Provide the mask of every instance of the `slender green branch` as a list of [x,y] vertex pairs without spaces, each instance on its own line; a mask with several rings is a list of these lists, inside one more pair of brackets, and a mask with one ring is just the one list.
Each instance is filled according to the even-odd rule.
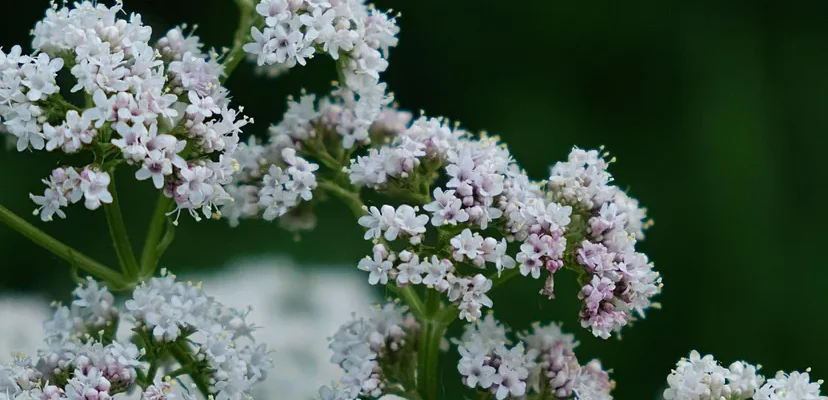
[[173,371],[166,375],[171,378],[175,378],[179,376],[191,373],[191,368],[187,367],[182,367]]
[[[168,218],[164,235],[161,240],[158,244],[156,252],[159,260],[166,250],[170,245],[173,241],[175,237],[176,224],[172,219]],[[158,263],[156,261],[156,269]]]
[[104,209],[112,241],[120,264],[125,276],[131,280],[137,279],[139,268],[138,263],[131,246],[126,228],[124,223],[117,192],[114,174],[114,170],[109,171],[111,179],[109,190],[112,196],[113,200],[111,204],[105,204]]
[[[182,368],[190,368],[190,366],[195,365],[196,361],[185,343],[179,341],[170,345],[169,348],[171,353],[176,360],[181,364]],[[190,376],[205,399],[210,399],[210,389],[208,377],[202,375],[202,374],[191,371]]]
[[439,378],[438,374],[440,342],[445,334],[448,325],[439,320],[434,318],[437,314],[441,302],[440,293],[434,290],[427,290],[426,295],[426,309],[427,313],[425,317],[418,320],[421,322],[420,340],[418,352],[417,383],[417,387],[422,397],[426,400],[436,400],[438,397],[438,386]]
[[346,189],[335,183],[324,180],[318,180],[318,187],[333,195],[337,196],[341,200],[350,208],[354,215],[357,219],[366,213],[363,209],[364,205],[358,193]]
[[412,314],[419,320],[424,320],[427,316],[425,306],[419,296],[410,285],[398,287],[397,295],[407,304]]
[[427,315],[432,316],[436,315],[440,308],[441,302],[441,294],[437,290],[428,288],[427,287],[426,292],[425,306]]
[[152,276],[157,266],[164,249],[160,249],[159,245],[163,238],[170,234],[168,226],[166,236],[164,227],[167,225],[167,217],[166,213],[170,210],[173,200],[161,193],[157,201],[153,212],[142,252],[139,279],[146,279]]
[[227,54],[223,63],[224,69],[224,76],[221,81],[223,82],[227,80],[238,65],[246,56],[242,46],[251,41],[251,31],[254,21],[254,14],[255,4],[250,0],[235,0],[239,13],[239,20],[234,37],[232,49]]
[[[158,370],[158,354],[155,354],[153,358],[150,363],[148,371],[144,381],[146,386],[152,385]],[[146,387],[143,388],[146,389]]]
[[418,318],[420,325],[420,334],[417,352],[418,361],[417,364],[417,387],[418,391],[423,398],[427,400],[435,400],[431,395],[429,387],[429,379],[427,375],[430,370],[430,362],[428,349],[432,327],[431,320]]
[[30,224],[3,206],[0,206],[0,221],[42,247],[69,263],[72,267],[76,267],[95,277],[108,283],[114,290],[127,288],[130,284],[123,275],[96,261],[68,246]]
[[310,140],[305,143],[306,148],[304,152],[316,158],[324,165],[334,171],[338,172],[343,168],[343,164],[329,153],[324,144],[321,140]]

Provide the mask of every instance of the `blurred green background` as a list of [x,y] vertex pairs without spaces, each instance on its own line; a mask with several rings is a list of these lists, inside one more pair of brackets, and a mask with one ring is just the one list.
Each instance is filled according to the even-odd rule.
[[[828,350],[824,346],[827,264],[820,251],[828,216],[823,208],[828,194],[824,154],[828,140],[828,27],[825,21],[828,3],[813,1],[761,2],[704,0],[692,2],[649,0],[618,2],[422,0],[418,1],[378,1],[377,6],[402,12],[400,46],[393,50],[385,77],[401,106],[461,121],[466,128],[500,134],[516,157],[535,178],[544,178],[549,165],[564,158],[572,145],[594,147],[604,144],[619,160],[612,168],[618,183],[647,206],[656,223],[640,248],[653,259],[664,280],[663,307],[624,332],[622,340],[599,341],[578,326],[574,280],[558,278],[558,299],[551,302],[536,294],[541,281],[513,280],[494,296],[498,318],[522,330],[534,320],[559,320],[581,340],[580,358],[600,357],[614,372],[617,399],[657,398],[673,363],[692,349],[713,353],[724,363],[741,358],[764,365],[764,373],[813,367],[813,376],[828,378]],[[223,222],[194,223],[185,217],[163,264],[177,271],[207,271],[241,255],[288,254],[304,264],[352,267],[370,248],[345,206],[332,202],[318,209],[319,227],[299,240],[274,224],[252,221],[232,230]],[[332,63],[321,56],[275,81],[255,77],[249,64],[241,67],[227,83],[234,97],[257,122],[248,132],[261,136],[269,124],[279,120],[288,94],[297,94],[301,88],[324,94],[335,77]],[[67,265],[0,225],[0,292],[39,291],[65,300],[71,285]],[[232,0],[129,0],[126,9],[142,13],[156,36],[180,22],[196,23],[203,42],[218,47],[229,45],[237,16]],[[41,179],[60,161],[55,154],[0,151],[0,203],[35,222],[27,193],[42,191]],[[68,210],[68,220],[36,225],[103,262],[114,263],[103,214],[75,206]],[[47,0],[9,2],[0,23],[0,47],[31,43],[27,34],[48,6]],[[138,243],[157,194],[147,182],[137,183],[125,173],[119,188],[131,232]],[[460,398],[454,365],[447,362],[445,386],[451,398]]]

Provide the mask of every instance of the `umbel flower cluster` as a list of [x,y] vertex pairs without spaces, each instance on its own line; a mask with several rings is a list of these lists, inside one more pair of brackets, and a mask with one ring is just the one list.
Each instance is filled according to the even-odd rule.
[[389,48],[396,46],[398,41],[396,35],[399,31],[395,18],[358,0],[313,1],[308,0],[262,0],[254,9],[264,22],[261,30],[255,26],[251,28],[253,42],[246,44],[243,49],[256,58],[258,65],[276,65],[291,69],[297,64],[303,65],[317,53],[324,53],[336,60],[338,73],[354,102],[351,112],[338,125],[345,148],[350,148],[356,143],[366,144],[369,139],[369,126],[380,117],[381,107],[391,101],[386,95],[386,85],[379,80],[379,74],[387,69]]
[[[178,211],[186,210],[195,218],[210,217],[230,198],[221,186],[231,178],[233,167],[229,154],[236,149],[241,128],[250,121],[230,106],[229,93],[221,84],[223,69],[215,52],[203,52],[197,37],[186,36],[180,27],[172,29],[154,45],[149,42],[153,29],[143,25],[140,14],[125,14],[120,3],[110,7],[86,1],[70,7],[53,6],[32,30],[34,55],[24,55],[18,45],[0,55],[0,119],[8,132],[17,137],[17,151],[42,150],[69,154],[82,153],[92,163],[78,167],[58,167],[44,182],[47,187],[43,195],[31,196],[42,219],[49,222],[55,215],[65,219],[63,208],[82,199],[89,210],[114,202],[110,187],[113,171],[120,163],[133,166],[135,179],[148,180],[168,197],[174,199]],[[75,85],[61,88],[58,84],[58,75],[66,75]]]
[[342,325],[332,337],[330,347],[333,352],[331,362],[340,366],[345,375],[330,387],[326,386],[319,391],[323,400],[365,397],[378,397],[384,393],[404,393],[406,387],[413,387],[411,375],[407,373],[416,355],[417,335],[420,327],[414,317],[407,312],[407,308],[394,303],[389,303],[384,306],[373,309],[367,318],[356,318]]
[[[132,393],[144,400],[164,400],[180,395],[185,399],[196,399],[195,389],[217,400],[244,400],[254,384],[264,379],[272,365],[265,346],[253,344],[251,334],[254,327],[245,320],[245,312],[224,307],[205,295],[200,287],[177,281],[173,275],[165,275],[136,288],[132,299],[126,302],[126,318],[122,319],[109,290],[90,278],[75,290],[75,298],[69,306],[57,305],[53,316],[43,324],[46,333],[45,345],[34,358],[18,354],[13,362],[0,366],[0,399],[31,400],[38,399],[105,400],[121,393]],[[132,339],[119,341],[116,335],[120,323],[133,324]],[[193,389],[171,378],[189,374],[193,384]],[[181,388],[174,391],[173,385]]]
[[[240,168],[223,190],[234,198],[220,210],[233,226],[245,218],[279,219],[290,230],[310,229],[315,225],[314,206],[331,195],[345,201],[365,231],[364,238],[372,243],[372,251],[356,266],[367,273],[369,285],[385,285],[409,306],[397,313],[393,320],[419,322],[401,325],[389,336],[387,316],[355,320],[333,336],[334,362],[344,368],[344,378],[319,392],[325,399],[350,399],[390,394],[436,398],[430,375],[436,375],[436,352],[448,326],[457,317],[473,324],[483,316],[484,309],[494,307],[488,292],[516,274],[544,280],[540,293],[554,298],[554,274],[563,269],[571,271],[581,286],[581,324],[596,336],[607,338],[646,312],[661,289],[661,279],[646,256],[635,249],[650,224],[638,202],[614,185],[607,169],[611,162],[602,150],[573,149],[566,162],[555,164],[544,181],[534,181],[524,172],[498,138],[469,132],[445,119],[413,115],[392,104],[393,97],[378,77],[386,68],[389,49],[396,45],[396,19],[359,1],[300,1],[264,0],[255,7],[257,17],[245,50],[260,65],[290,69],[321,52],[335,59],[340,80],[324,98],[304,92],[297,98],[289,97],[283,120],[270,128],[268,140],[242,142],[231,156]],[[509,347],[505,336],[462,349],[474,349],[478,369],[495,372],[483,378],[465,381],[497,398],[552,395],[561,398],[610,398],[611,383],[597,362],[580,365],[571,353],[575,341],[554,351],[567,352],[566,365],[538,359],[548,348]]]
[[[266,346],[254,342],[247,311],[227,308],[205,294],[199,284],[180,282],[167,273],[155,274],[183,210],[195,219],[225,217],[233,227],[248,217],[277,221],[290,230],[314,228],[314,207],[333,196],[347,205],[370,245],[356,267],[366,273],[369,285],[383,285],[396,299],[346,323],[331,338],[332,362],[341,368],[343,377],[318,392],[324,400],[368,398],[437,400],[441,357],[457,359],[458,381],[482,398],[606,400],[615,384],[597,360],[583,362],[574,355],[578,342],[556,324],[535,323],[530,330],[516,335],[495,320],[491,292],[516,275],[536,280],[540,295],[553,299],[557,274],[565,269],[579,284],[579,324],[594,336],[608,339],[653,308],[663,285],[660,275],[638,246],[651,222],[637,200],[616,185],[608,169],[614,160],[603,150],[574,149],[539,180],[530,178],[498,137],[472,133],[445,119],[413,114],[398,107],[380,74],[387,70],[390,50],[398,44],[397,15],[357,0],[234,0],[240,13],[232,48],[220,54],[205,47],[183,24],[156,39],[138,14],[126,14],[120,1],[110,7],[86,0],[67,7],[54,4],[32,30],[32,51],[25,54],[20,46],[0,50],[0,125],[19,151],[59,152],[76,165],[60,165],[44,180],[45,192],[30,195],[43,222],[66,217],[67,206],[82,201],[89,210],[104,209],[121,271],[116,271],[72,249],[0,205],[0,221],[96,279],[83,282],[70,306],[60,306],[46,323],[46,346],[33,359],[21,355],[0,369],[0,400],[105,400],[122,393],[135,393],[145,400],[192,399],[196,391],[209,400],[249,399],[252,385],[264,379],[272,366]],[[289,97],[283,119],[270,127],[267,139],[238,140],[242,129],[253,121],[232,105],[223,82],[243,59],[253,60],[268,76],[280,75],[322,53],[334,59],[338,78],[329,94]],[[711,357],[692,354],[669,377],[665,400],[820,400],[819,387],[806,373],[779,374],[766,381],[752,365],[740,361],[724,369]],[[114,180],[119,166],[160,192],[140,258],[136,257],[122,217]],[[132,292],[122,316],[107,288]],[[463,335],[448,341],[445,332],[458,319],[466,323]],[[115,330],[122,321],[133,325],[129,341],[118,341]]]
[[[493,284],[492,278],[516,273],[536,279],[546,276],[541,294],[554,298],[554,274],[565,267],[574,272],[582,286],[581,324],[597,336],[607,338],[637,316],[642,317],[661,287],[661,279],[645,255],[634,248],[648,225],[644,208],[613,184],[605,154],[574,148],[567,161],[555,164],[547,181],[534,182],[520,169],[506,148],[494,137],[472,135],[440,119],[422,116],[412,122],[410,113],[386,107],[382,118],[371,125],[372,146],[352,159],[345,159],[354,149],[346,149],[338,121],[356,105],[337,88],[333,97],[317,101],[313,95],[304,95],[297,101],[291,100],[283,121],[271,129],[272,137],[267,147],[254,143],[240,146],[236,154],[242,168],[240,176],[251,176],[226,192],[238,194],[227,216],[255,216],[262,210],[266,219],[287,213],[300,194],[294,187],[306,192],[300,198],[311,200],[311,190],[321,182],[358,199],[361,187],[404,200],[400,205],[380,204],[363,208],[358,223],[366,229],[365,239],[375,243],[370,255],[358,263],[359,268],[369,273],[370,284],[421,285],[445,294],[449,300],[456,303],[461,317],[471,322],[482,316],[482,309],[493,305],[487,294]],[[266,175],[262,166],[273,161],[266,154],[281,154],[290,174],[275,166]],[[273,192],[288,193],[288,201],[273,201]],[[307,218],[307,209],[298,206],[296,215]],[[296,153],[320,162],[325,168],[301,158]],[[492,266],[494,275],[483,273]]]
[[520,398],[534,391],[539,398],[554,398],[567,399],[571,398],[600,400],[613,398],[609,394],[614,385],[607,372],[602,369],[600,361],[593,360],[581,365],[573,352],[578,344],[572,335],[563,333],[559,325],[554,324],[542,325],[535,323],[530,331],[518,335],[519,342],[512,346],[512,342],[507,336],[507,329],[490,315],[467,326],[462,337],[456,342],[461,358],[458,365],[458,369],[468,387],[491,392],[498,400],[510,397]]
[[821,380],[812,382],[809,374],[810,368],[803,372],[786,373],[780,370],[771,378],[767,379],[758,373],[761,368],[742,361],[736,361],[725,368],[711,355],[702,356],[695,350],[690,353],[689,358],[682,358],[667,378],[668,387],[663,394],[665,400],[716,400],[720,399],[733,400],[826,400],[828,397],[820,395]]

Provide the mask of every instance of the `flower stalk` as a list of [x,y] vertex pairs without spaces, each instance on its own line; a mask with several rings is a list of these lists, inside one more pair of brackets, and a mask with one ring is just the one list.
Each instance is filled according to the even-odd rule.
[[126,278],[134,282],[138,275],[139,271],[139,266],[131,245],[124,221],[117,192],[114,175],[114,170],[110,170],[110,175],[112,180],[109,186],[109,190],[112,196],[112,200],[111,204],[105,204],[104,209],[109,229],[111,239],[120,265]]
[[254,13],[255,5],[252,0],[235,0],[239,13],[239,20],[237,28],[235,32],[232,49],[227,54],[223,63],[224,69],[224,75],[221,79],[222,83],[229,79],[235,69],[245,57],[243,46],[250,41],[250,32],[254,22]]
[[[175,343],[172,343],[169,347],[170,352],[183,368],[190,368],[197,363],[197,362],[189,350],[184,342],[179,341]],[[190,371],[190,376],[201,394],[207,399],[211,397],[209,387],[209,382],[208,378],[194,371]]]
[[24,236],[33,242],[54,254],[70,264],[84,271],[97,278],[107,282],[110,287],[114,289],[127,289],[130,285],[128,279],[116,271],[94,260],[42,231],[24,220],[0,204],[0,221]]
[[[166,246],[161,246],[162,240],[172,234],[174,227],[168,220],[167,214],[174,201],[163,194],[160,194],[151,218],[141,257],[140,272],[138,277],[142,280],[147,279],[152,276],[157,268],[161,256],[171,240],[167,241]],[[165,235],[165,224],[168,227]]]
[[426,289],[426,315],[421,319],[420,344],[418,355],[417,380],[418,391],[424,400],[434,400],[438,399],[438,385],[439,379],[438,372],[440,344],[451,321],[442,321],[436,318],[441,305],[440,294],[434,290]]

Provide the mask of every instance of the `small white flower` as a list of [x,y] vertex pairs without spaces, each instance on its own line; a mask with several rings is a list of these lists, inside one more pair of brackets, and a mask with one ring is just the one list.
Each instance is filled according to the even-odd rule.
[[426,229],[425,226],[428,222],[429,219],[427,215],[417,215],[418,209],[405,204],[404,204],[396,209],[394,221],[394,225],[402,232],[412,237],[411,241],[413,245],[419,243],[419,236],[425,233]]
[[187,114],[199,115],[208,118],[214,114],[218,114],[222,111],[216,104],[214,99],[210,96],[199,96],[199,94],[192,90],[188,92],[188,98],[190,102],[186,109]]
[[90,210],[94,210],[100,207],[102,203],[108,204],[112,202],[113,198],[108,189],[110,182],[110,177],[107,172],[97,171],[87,168],[82,171],[81,176],[82,180],[80,185],[85,201],[84,205]]
[[482,247],[484,239],[477,233],[472,233],[469,228],[462,230],[461,234],[454,237],[450,240],[451,245],[454,249],[453,254],[456,261],[463,261],[464,257],[474,261],[478,256],[482,254]]
[[380,284],[386,284],[388,281],[388,273],[393,269],[393,263],[389,254],[381,244],[374,247],[373,257],[367,256],[359,262],[358,267],[361,270],[369,272],[369,284],[373,285]]
[[424,261],[421,265],[426,275],[422,282],[426,285],[433,286],[437,291],[444,292],[449,289],[449,283],[447,279],[448,273],[453,272],[453,266],[449,260],[444,259],[440,259],[436,256],[432,256],[430,261]]
[[58,71],[63,68],[64,62],[62,58],[51,59],[46,53],[40,53],[37,57],[32,59],[32,63],[26,64],[22,67],[21,71],[24,77],[21,83],[29,89],[26,95],[29,101],[35,102],[44,99],[49,96],[58,92],[59,88],[56,83],[55,78]]
[[154,150],[149,152],[141,168],[135,174],[136,180],[141,180],[152,179],[154,185],[157,189],[161,189],[164,185],[164,177],[173,173],[172,164],[168,158],[166,158],[162,152],[157,150]]
[[407,250],[399,253],[398,257],[401,262],[397,267],[398,272],[396,280],[398,285],[405,285],[409,283],[414,284],[419,284],[423,282],[422,274],[424,273],[424,265],[420,263],[418,255],[412,253]]
[[462,207],[462,201],[454,195],[455,191],[451,190],[443,191],[440,187],[434,189],[434,197],[435,201],[424,206],[424,210],[431,212],[433,215],[431,221],[434,226],[441,226],[445,224],[455,225],[469,221],[469,215]]

